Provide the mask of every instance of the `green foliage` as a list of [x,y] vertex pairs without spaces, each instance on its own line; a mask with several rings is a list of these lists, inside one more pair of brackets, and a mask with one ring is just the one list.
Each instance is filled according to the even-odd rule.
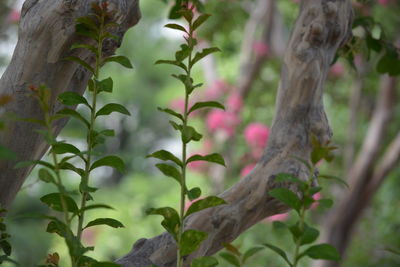
[[[183,257],[197,250],[203,240],[207,239],[207,234],[194,229],[184,230],[184,219],[188,216],[196,212],[212,207],[225,204],[224,200],[214,196],[210,196],[192,203],[186,212],[184,209],[186,197],[193,201],[201,196],[201,189],[197,187],[187,190],[186,173],[187,164],[197,161],[205,161],[219,164],[225,166],[225,162],[221,155],[215,153],[207,155],[193,155],[187,159],[187,147],[189,143],[201,140],[202,136],[194,127],[189,125],[189,114],[196,110],[209,107],[224,108],[220,103],[213,101],[195,103],[189,110],[189,98],[193,91],[201,86],[201,84],[194,84],[191,71],[193,66],[201,59],[210,54],[220,50],[217,48],[208,48],[204,49],[200,52],[195,52],[197,42],[194,33],[210,16],[205,14],[196,15],[193,8],[202,6],[201,1],[180,1],[178,0],[171,9],[170,18],[176,18],[183,17],[188,25],[187,29],[179,24],[172,23],[165,25],[165,27],[186,33],[185,42],[175,54],[175,59],[169,60],[158,60],[155,64],[166,64],[179,67],[185,73],[175,74],[171,75],[184,85],[185,107],[182,113],[169,108],[157,108],[161,111],[167,113],[180,122],[169,121],[174,130],[180,133],[182,144],[182,156],[180,159],[171,152],[164,150],[157,151],[147,156],[172,163],[173,165],[162,163],[156,164],[156,167],[165,175],[172,178],[178,182],[181,188],[179,212],[172,208],[168,207],[148,210],[147,214],[154,214],[161,215],[165,218],[161,223],[164,228],[173,236],[177,244],[177,266],[181,267],[183,263]],[[195,260],[195,266],[215,266],[216,262],[213,258],[203,258]]]
[[[311,136],[311,141],[313,149],[311,155],[310,162],[301,158],[293,157],[309,169],[310,175],[307,181],[302,181],[298,178],[290,174],[284,173],[276,175],[275,182],[288,182],[297,186],[303,198],[299,198],[295,193],[288,189],[282,187],[273,189],[268,191],[269,195],[295,210],[298,216],[298,221],[289,226],[281,222],[275,224],[280,228],[288,230],[292,237],[295,248],[291,262],[288,256],[284,250],[272,244],[265,244],[263,245],[278,254],[290,267],[298,267],[299,261],[302,257],[307,256],[313,259],[319,259],[339,261],[340,256],[337,250],[332,246],[328,244],[320,244],[311,246],[301,252],[300,249],[305,245],[313,244],[317,239],[319,235],[319,230],[309,225],[305,222],[306,211],[315,201],[312,196],[321,190],[322,187],[312,187],[316,165],[321,160],[331,161],[334,157],[330,152],[336,148],[334,146],[324,145],[319,143],[316,137]],[[329,199],[322,199],[318,201],[325,208],[332,206],[332,201]],[[334,180],[345,184],[341,179],[335,177]]]
[[[105,225],[115,228],[124,227],[122,223],[115,219],[109,218],[97,218],[83,225],[86,211],[103,208],[112,209],[109,205],[95,204],[88,205],[87,202],[94,200],[91,194],[98,189],[90,186],[91,173],[94,169],[106,166],[114,168],[123,173],[125,165],[122,159],[114,155],[109,155],[96,159],[95,146],[104,143],[106,137],[114,136],[114,131],[110,129],[104,129],[99,131],[95,129],[96,117],[105,116],[115,112],[130,116],[130,112],[123,106],[117,103],[109,103],[97,110],[97,95],[102,92],[112,92],[113,82],[111,77],[99,81],[99,72],[101,67],[109,62],[116,62],[127,68],[132,68],[130,61],[124,56],[102,56],[103,44],[108,38],[116,38],[108,30],[115,25],[111,20],[107,2],[93,4],[93,15],[77,18],[76,33],[90,38],[95,45],[79,44],[72,45],[71,49],[85,49],[94,54],[96,60],[94,66],[77,57],[68,57],[64,59],[78,64],[93,75],[88,85],[91,96],[91,103],[84,97],[74,92],[64,92],[57,97],[58,101],[65,106],[72,106],[81,105],[87,108],[89,114],[69,108],[62,109],[54,116],[49,106],[49,101],[51,97],[51,90],[43,85],[37,87],[31,86],[32,94],[38,101],[44,114],[44,120],[37,123],[45,127],[45,130],[38,130],[50,146],[49,154],[53,162],[38,161],[22,162],[17,164],[16,167],[22,167],[32,164],[37,164],[43,166],[38,172],[39,180],[52,184],[57,188],[57,192],[44,195],[40,200],[52,209],[63,214],[63,220],[53,217],[46,217],[50,220],[46,231],[50,233],[56,233],[64,239],[67,246],[73,267],[88,266],[120,266],[113,263],[97,261],[83,254],[94,249],[93,247],[86,247],[81,243],[82,231],[87,228],[100,225]],[[59,119],[65,117],[74,118],[85,124],[87,149],[82,151],[72,144],[62,141],[57,141],[53,131],[53,124]],[[62,170],[68,170],[77,173],[80,177],[79,193],[80,205],[76,204],[76,192],[67,190],[62,179]],[[44,266],[58,266],[57,253],[48,257]],[[84,168],[75,167],[79,161]],[[71,228],[77,226],[76,232]]]
[[0,205],[0,265],[4,262],[9,262],[16,263],[15,261],[10,258],[10,256],[12,252],[12,248],[10,243],[9,242],[10,235],[7,232],[7,227],[5,223],[4,222],[4,217],[1,215],[7,211],[1,207]]

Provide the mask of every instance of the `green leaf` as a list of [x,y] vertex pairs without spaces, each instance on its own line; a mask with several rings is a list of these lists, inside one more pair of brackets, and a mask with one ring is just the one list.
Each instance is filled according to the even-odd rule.
[[297,195],[290,190],[286,188],[276,188],[269,191],[268,192],[269,195],[275,198],[292,208],[299,212],[299,211],[301,207],[301,202]]
[[105,166],[113,167],[114,168],[121,172],[123,172],[125,168],[125,165],[122,159],[116,156],[110,155],[112,156],[106,156],[100,159],[93,163],[90,169],[91,170],[92,170],[98,167]]
[[211,15],[207,14],[201,14],[193,23],[192,27],[192,31],[194,31],[208,19]]
[[160,111],[164,112],[178,118],[183,122],[183,120],[184,120],[182,115],[178,113],[171,109],[167,108],[162,108],[158,107],[157,109]]
[[4,253],[8,256],[10,256],[12,251],[12,248],[10,244],[7,240],[0,240],[0,246]]
[[289,266],[292,266],[292,264],[289,260],[285,252],[281,249],[273,245],[266,243],[264,244],[262,244],[266,247],[270,249],[282,257]]
[[83,176],[85,172],[82,168],[75,167],[75,166],[70,163],[66,162],[62,162],[64,163],[60,164],[60,169],[66,170],[70,170],[76,173],[81,176]]
[[98,92],[106,92],[111,93],[113,90],[113,81],[111,77],[109,77],[100,81],[98,81]]
[[55,233],[62,237],[67,238],[71,240],[71,238],[73,235],[73,234],[69,228],[68,229],[67,225],[62,222],[58,220],[52,219],[54,220],[50,221],[46,229],[46,232],[53,233]]
[[329,244],[320,244],[312,246],[302,253],[299,257],[300,258],[305,255],[309,256],[310,258],[317,259],[330,260],[339,261],[341,258],[339,253],[336,248]]
[[182,235],[180,244],[181,256],[185,256],[197,250],[202,241],[206,239],[207,237],[207,233],[192,229],[191,229],[184,231]]
[[164,219],[161,223],[164,228],[177,240],[177,235],[179,231],[180,223],[180,219],[177,211],[174,209],[170,207],[161,207],[163,208],[158,208],[156,209],[152,208],[147,210],[146,213],[149,215],[160,215],[164,217]]
[[97,111],[96,116],[96,117],[104,115],[108,115],[112,113],[113,112],[118,112],[127,115],[131,115],[130,113],[123,105],[115,103],[109,103],[104,106],[99,110]]
[[114,228],[123,228],[124,226],[122,223],[117,220],[110,218],[98,218],[94,220],[89,222],[84,228],[85,229],[93,226],[102,225],[107,225]]
[[75,118],[79,120],[84,123],[87,128],[90,128],[89,122],[80,114],[76,111],[71,109],[66,108],[61,110],[56,113],[57,115],[68,116]]
[[348,189],[349,189],[349,184],[348,186],[347,182],[340,178],[335,176],[329,175],[320,174],[319,176],[318,174],[318,178],[324,178],[322,179],[332,180],[342,185]]
[[219,164],[223,166],[225,166],[225,162],[223,158],[220,154],[216,153],[214,153],[212,154],[207,155],[203,156],[198,154],[192,156],[187,160],[186,164],[187,164],[194,161],[205,161]]
[[303,181],[302,182],[299,178],[288,173],[281,173],[277,174],[274,181],[277,182],[288,182],[295,183],[299,185],[301,189],[305,189],[305,188],[307,185],[307,183]]
[[173,65],[177,66],[181,68],[186,72],[187,72],[187,67],[181,62],[176,61],[172,60],[159,60],[154,63],[156,64],[166,64]]
[[72,144],[64,143],[59,143],[61,142],[54,144],[51,149],[54,153],[59,154],[63,154],[67,153],[78,154],[80,153],[80,150],[73,145]]
[[192,51],[188,46],[189,45],[184,44],[182,45],[181,46],[181,50],[177,51],[175,54],[175,59],[179,62],[183,61],[185,59],[190,55]]
[[219,262],[218,261],[216,258],[209,256],[202,256],[204,257],[197,258],[192,261],[192,267],[213,267],[217,266]]
[[62,104],[72,106],[80,104],[83,104],[89,107],[89,105],[86,99],[82,96],[77,93],[68,91],[63,93],[58,96],[58,99]]
[[284,223],[280,221],[273,221],[273,228],[276,229],[286,229],[288,226]]
[[55,183],[55,180],[52,174],[46,169],[43,168],[39,170],[38,175],[40,180],[46,183]]
[[97,41],[98,37],[98,33],[94,30],[90,28],[83,24],[77,24],[75,27],[75,32],[79,35],[81,35]]
[[[50,193],[40,198],[40,200],[54,210],[59,211],[63,211],[62,200],[65,204],[68,212],[73,212],[71,213],[77,214],[79,209],[75,201],[69,196],[64,194],[58,193]],[[62,198],[63,200],[60,199]]]
[[241,267],[240,261],[239,260],[236,256],[231,253],[226,252],[222,252],[218,254],[220,255],[219,256],[232,265],[237,267]]
[[99,27],[94,20],[87,16],[83,16],[85,17],[80,17],[75,20],[78,24],[82,24],[91,29],[98,31],[99,29]]
[[101,209],[101,208],[105,209],[109,209],[113,210],[115,209],[110,206],[105,204],[92,204],[94,205],[90,205],[86,206],[78,211],[80,212],[78,213],[82,213],[89,210],[96,209]]
[[195,187],[191,189],[192,190],[187,191],[187,193],[189,200],[193,201],[194,200],[200,197],[201,195],[201,189],[199,187]]
[[212,53],[218,52],[222,51],[218,48],[216,47],[212,47],[210,48],[206,48],[201,51],[202,52],[197,52],[194,57],[191,63],[191,65],[190,67],[194,65],[197,62],[206,56]]
[[147,158],[151,157],[159,159],[164,161],[168,161],[169,160],[177,164],[177,165],[182,167],[183,165],[181,160],[179,159],[174,155],[170,152],[165,150],[160,150],[146,156]]
[[127,57],[123,56],[112,56],[105,58],[103,64],[105,64],[109,62],[116,62],[127,68],[133,68],[133,67],[130,61]]
[[317,239],[319,235],[319,231],[315,228],[311,227],[306,224],[305,223],[305,228],[303,234],[301,238],[301,242],[300,245],[303,245],[312,243]]
[[46,167],[50,169],[54,169],[54,166],[51,164],[47,162],[39,160],[36,160],[32,161],[26,161],[18,162],[14,167],[14,169],[22,168],[27,167],[33,165],[40,165]]
[[188,114],[189,114],[194,111],[203,108],[217,108],[225,110],[224,106],[220,103],[215,101],[207,101],[205,102],[198,102],[196,103],[189,109]]
[[185,215],[185,218],[189,216],[190,214],[212,207],[218,206],[226,203],[224,199],[214,196],[210,196],[203,199],[201,199],[191,204],[191,205],[188,209]]
[[98,133],[100,134],[108,137],[112,137],[115,136],[115,131],[111,129],[108,129],[104,130]]
[[333,200],[331,199],[319,199],[318,202],[319,203],[319,207],[326,209],[328,209],[332,207],[333,205]]
[[74,56],[69,56],[63,59],[66,60],[78,63],[80,65],[86,69],[94,75],[95,73],[94,69],[86,62],[78,57]]
[[186,29],[182,26],[178,24],[170,23],[172,24],[166,24],[164,27],[177,30],[182,31],[186,33],[187,33]]
[[185,126],[187,127],[183,127],[180,129],[182,134],[182,141],[186,144],[190,142],[191,140],[196,141],[197,141],[201,140],[202,136],[201,134],[197,132],[194,128],[190,126]]
[[172,166],[167,164],[160,163],[155,165],[163,174],[169,177],[171,177],[176,180],[179,184],[181,184],[182,178],[182,176],[179,170]]
[[264,247],[256,246],[257,247],[253,247],[247,250],[244,254],[242,259],[243,263],[243,264],[251,257],[260,251],[264,249]]
[[86,49],[93,53],[93,54],[98,55],[98,51],[97,48],[91,45],[85,44],[74,44],[71,46],[71,50],[74,49],[79,49],[81,48]]
[[379,73],[387,73],[391,76],[396,76],[400,74],[400,61],[398,53],[394,48],[390,46],[391,47],[387,47],[385,55],[381,58],[377,64],[376,68]]
[[119,264],[114,263],[110,262],[96,262],[92,264],[91,263],[90,267],[121,267],[121,265]]

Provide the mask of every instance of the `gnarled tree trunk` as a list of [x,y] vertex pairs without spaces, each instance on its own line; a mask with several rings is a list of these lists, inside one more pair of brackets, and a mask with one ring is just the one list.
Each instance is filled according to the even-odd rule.
[[[351,32],[352,9],[349,0],[308,0],[301,3],[300,13],[296,23],[285,54],[277,100],[276,115],[273,125],[268,145],[262,158],[252,172],[246,177],[220,195],[228,204],[204,210],[190,216],[185,223],[186,229],[196,229],[208,233],[208,238],[201,245],[199,250],[190,255],[186,260],[187,266],[194,257],[213,254],[222,248],[223,243],[230,242],[247,229],[264,218],[288,210],[280,202],[268,196],[266,192],[279,185],[274,182],[274,177],[280,173],[289,173],[303,179],[307,179],[310,175],[304,165],[296,160],[292,156],[308,159],[311,151],[310,134],[314,134],[322,144],[330,140],[331,133],[322,103],[323,88],[330,65],[339,46],[349,39]],[[169,234],[165,233],[151,239],[141,239],[135,243],[131,252],[117,261],[124,266],[148,266],[154,264],[158,266],[174,266],[176,259],[176,248],[175,243]],[[297,191],[293,186],[292,190]]]
[[[73,91],[82,94],[86,87],[90,74],[78,64],[69,61],[61,60],[65,57],[72,55],[94,62],[94,58],[90,58],[90,54],[83,50],[70,50],[71,45],[75,43],[84,43],[90,41],[75,34],[75,19],[90,14],[92,1],[60,0],[43,1],[33,0],[27,0],[23,5],[19,30],[19,38],[11,62],[0,80],[0,95],[11,95],[14,100],[5,107],[5,111],[14,114],[18,118],[40,118],[42,113],[36,100],[30,97],[28,87],[32,85],[37,86],[44,84],[52,90],[51,108],[54,113],[62,108],[55,98],[59,94],[65,91]],[[38,126],[18,120],[9,120],[5,131],[0,133],[0,143],[17,153],[18,161],[0,161],[0,202],[1,206],[8,208],[32,167],[14,169],[15,162],[19,161],[40,159],[49,146],[38,133],[34,131]],[[115,28],[113,33],[121,38],[127,30],[138,22],[140,18],[138,0],[108,0],[109,6],[114,12],[114,19],[121,25]],[[104,54],[113,54],[115,49],[119,47],[121,41],[108,40],[103,49]],[[60,132],[67,120],[60,120],[55,127],[55,132]]]

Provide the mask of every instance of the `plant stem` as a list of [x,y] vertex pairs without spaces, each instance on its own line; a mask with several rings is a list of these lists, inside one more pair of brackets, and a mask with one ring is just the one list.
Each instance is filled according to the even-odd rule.
[[[70,229],[70,220],[68,212],[68,208],[64,197],[64,189],[60,173],[60,168],[56,153],[55,153],[53,149],[51,149],[51,154],[54,166],[54,170],[56,177],[56,184],[58,191],[60,195],[60,199],[62,210],[64,217],[64,221],[67,226],[68,229]],[[45,121],[48,132],[50,139],[51,140],[55,140],[52,130],[52,125],[50,117],[48,113],[46,111],[45,117]],[[72,266],[76,266],[75,259],[71,253],[69,253]],[[70,234],[69,230],[66,234]]]
[[[298,257],[300,253],[300,249],[302,238],[303,240],[305,221],[305,215],[307,208],[303,199],[303,201],[299,216],[299,229],[300,233],[303,233],[301,235],[296,242],[295,252],[293,258],[293,263],[292,267],[297,267],[298,261],[299,263],[299,259]],[[314,166],[312,166],[310,170],[310,174],[306,188],[303,193],[303,198],[304,200],[304,196],[308,196],[310,193],[310,189],[312,186],[313,175],[315,171]]]
[[[186,195],[186,165],[187,149],[187,145],[183,140],[182,145],[182,160],[183,164],[182,169],[182,181],[181,185],[180,208],[180,226],[177,239],[178,243],[177,250],[177,267],[183,267],[183,259],[181,253],[181,244],[182,236],[184,229],[184,211]],[[189,98],[189,94],[187,89],[185,86],[185,104],[183,118],[183,130],[185,130],[188,124],[188,114]],[[188,67],[186,80],[190,80],[191,78],[192,51],[188,57]],[[189,22],[189,41],[193,35],[191,22]]]
[[[297,267],[298,261],[299,261],[298,257],[299,255],[302,238],[304,236],[301,236],[296,242],[295,252],[293,258],[293,267]],[[299,229],[302,234],[304,230],[304,223],[305,213],[306,209],[305,206],[302,206],[300,213],[299,225]]]
[[[97,81],[99,74],[100,65],[102,58],[102,49],[104,18],[104,13],[100,18],[99,36],[97,44],[97,53],[96,57],[95,66],[93,93],[90,119],[88,132],[87,137],[87,157],[85,163],[85,167],[84,174],[82,177],[82,183],[84,186],[88,186],[89,180],[92,157],[91,157],[93,146],[93,137],[92,132],[94,131],[94,127],[96,116],[96,112],[97,94],[98,88]],[[80,240],[82,235],[83,227],[84,215],[84,211],[79,215],[77,233],[78,240]],[[86,190],[82,192],[82,196],[80,208],[81,210],[86,207],[86,202],[88,197],[88,193]]]

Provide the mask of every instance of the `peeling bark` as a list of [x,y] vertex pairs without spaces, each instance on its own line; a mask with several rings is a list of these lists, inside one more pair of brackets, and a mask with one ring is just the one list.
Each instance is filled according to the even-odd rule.
[[[305,166],[296,160],[292,156],[308,159],[312,148],[309,140],[310,133],[314,134],[321,143],[326,143],[332,135],[324,110],[322,100],[323,88],[330,65],[338,47],[348,40],[351,35],[351,28],[352,10],[349,0],[309,0],[302,2],[299,15],[285,54],[278,94],[275,120],[274,120],[268,145],[262,158],[252,172],[246,177],[220,195],[228,204],[204,210],[190,216],[185,223],[186,229],[196,229],[208,233],[208,238],[203,242],[198,250],[186,258],[185,264],[189,265],[192,259],[204,255],[212,255],[222,248],[222,243],[233,241],[239,234],[266,217],[286,211],[287,207],[267,195],[268,190],[282,185],[274,183],[274,177],[278,174],[283,172],[292,174],[302,179],[307,179],[309,174]],[[161,267],[168,266],[174,266],[176,259],[176,246],[170,235],[165,233],[151,239],[140,239],[134,246],[130,253],[116,261],[126,267],[133,266],[147,266],[153,264]],[[297,190],[291,185],[285,185],[295,191]]]
[[[90,74],[76,63],[62,60],[64,57],[72,55],[94,62],[89,53],[83,50],[70,50],[71,45],[75,43],[86,43],[90,41],[75,34],[75,19],[90,14],[92,1],[60,0],[45,1],[27,0],[22,9],[19,31],[19,38],[11,62],[0,80],[0,93],[13,96],[13,101],[5,107],[5,111],[14,115],[18,118],[42,118],[42,112],[34,99],[29,97],[28,86],[46,84],[52,91],[51,107],[53,112],[60,110],[61,106],[55,99],[57,95],[65,91],[72,91],[82,94],[86,87]],[[47,144],[39,134],[34,131],[39,126],[17,120],[8,120],[6,131],[0,133],[1,143],[17,153],[18,157],[17,161],[32,160],[40,159],[48,148]],[[15,161],[1,161],[0,166],[0,204],[6,208],[10,205],[32,167],[14,169]],[[122,37],[127,30],[139,21],[140,15],[138,0],[108,0],[110,7],[114,9],[114,19],[121,25],[114,30],[113,34]],[[106,41],[103,52],[106,56],[112,54],[120,46],[120,42]],[[67,120],[60,120],[54,127],[57,134],[64,126]]]

